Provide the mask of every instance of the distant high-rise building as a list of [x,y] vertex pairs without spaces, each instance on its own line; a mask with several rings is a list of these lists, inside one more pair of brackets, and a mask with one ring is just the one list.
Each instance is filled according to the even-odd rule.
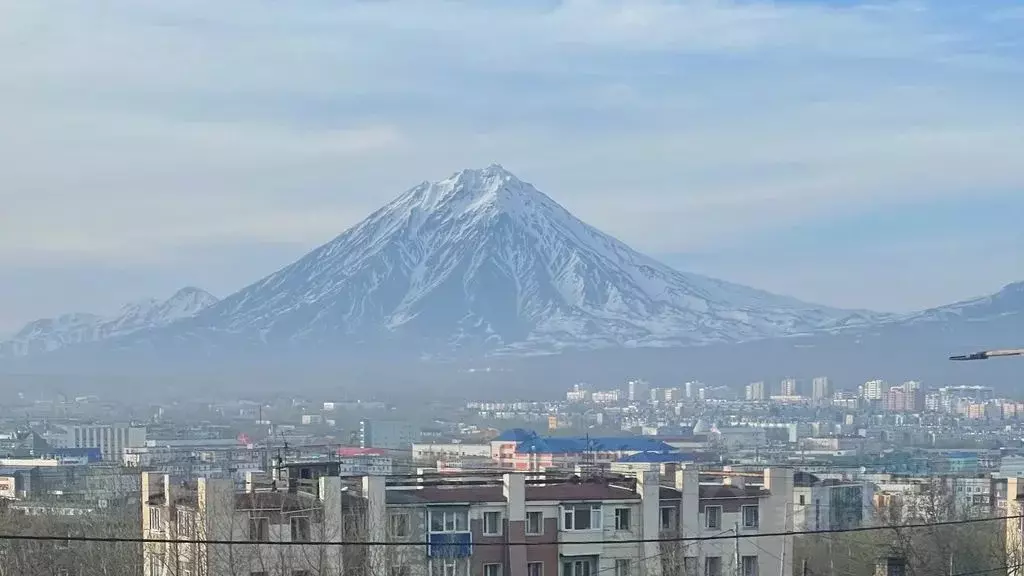
[[566,400],[569,402],[585,402],[588,398],[590,394],[582,384],[575,384],[571,390],[566,393]]
[[791,378],[787,378],[782,380],[780,384],[780,396],[797,396],[797,381]]
[[699,382],[690,381],[692,382],[686,382],[684,386],[685,391],[685,395],[687,399],[694,399],[697,395],[697,391],[700,386]]
[[763,381],[756,381],[758,382],[753,382],[747,385],[745,391],[746,400],[751,401],[764,401],[766,398],[765,386]]
[[832,394],[830,380],[826,377],[815,377],[812,382],[812,400],[820,402],[830,399]]
[[861,395],[864,400],[872,401],[875,400],[882,400],[884,393],[887,388],[886,381],[878,379],[865,382],[861,387]]
[[411,450],[411,445],[419,440],[417,431],[412,424],[404,421],[391,421],[362,419],[359,423],[359,440],[361,448],[378,448],[396,450]]
[[628,393],[628,400],[631,402],[638,402],[646,400],[648,397],[649,384],[643,380],[631,380],[627,383]]

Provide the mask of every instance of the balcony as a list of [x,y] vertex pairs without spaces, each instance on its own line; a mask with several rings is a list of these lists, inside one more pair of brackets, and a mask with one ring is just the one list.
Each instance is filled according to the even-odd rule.
[[466,558],[471,556],[473,551],[472,533],[468,531],[462,532],[433,532],[428,534],[428,545],[427,556],[431,558]]

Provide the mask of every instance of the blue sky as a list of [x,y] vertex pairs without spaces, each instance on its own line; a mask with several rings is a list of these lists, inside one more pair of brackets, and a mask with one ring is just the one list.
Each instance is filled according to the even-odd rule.
[[462,168],[500,162],[593,224],[674,265],[823,303],[904,311],[985,293],[1024,277],[1021,225],[1024,208],[1024,45],[1024,11],[1017,2],[742,0],[576,0],[536,2],[180,0],[169,2],[42,0],[0,0],[0,153],[5,158],[0,213],[0,332],[35,317],[73,310],[110,311],[126,300],[167,295],[183,284],[201,285],[223,296],[332,237],[408,187]]

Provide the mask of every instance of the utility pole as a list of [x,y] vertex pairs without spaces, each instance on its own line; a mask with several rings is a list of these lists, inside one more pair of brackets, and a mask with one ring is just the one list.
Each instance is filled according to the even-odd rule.
[[734,533],[734,556],[735,576],[743,576],[742,571],[739,542],[740,533],[739,530],[739,523],[735,522],[733,531]]

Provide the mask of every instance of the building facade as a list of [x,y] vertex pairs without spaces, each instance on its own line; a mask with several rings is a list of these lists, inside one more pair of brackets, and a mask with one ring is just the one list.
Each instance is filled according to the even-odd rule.
[[[430,482],[370,476],[347,480],[337,477],[319,477],[314,485],[263,487],[254,480],[241,492],[223,480],[200,480],[195,487],[180,485],[170,477],[144,472],[142,534],[153,541],[144,547],[144,576],[287,574],[291,576],[352,573],[412,576],[644,576],[695,575],[792,576],[792,540],[779,536],[741,538],[765,532],[776,533],[792,530],[792,520],[785,509],[793,487],[790,470],[770,469],[761,474],[721,474],[710,479],[691,467],[664,478],[649,470],[635,476],[538,478],[509,472],[489,482]],[[680,539],[731,534],[742,537],[698,542]]]
[[123,457],[124,448],[130,447],[135,448],[145,446],[147,432],[145,427],[128,425],[74,425],[65,427],[65,433],[60,437],[51,437],[50,444],[56,444],[60,448],[99,448],[103,460],[120,462]]

